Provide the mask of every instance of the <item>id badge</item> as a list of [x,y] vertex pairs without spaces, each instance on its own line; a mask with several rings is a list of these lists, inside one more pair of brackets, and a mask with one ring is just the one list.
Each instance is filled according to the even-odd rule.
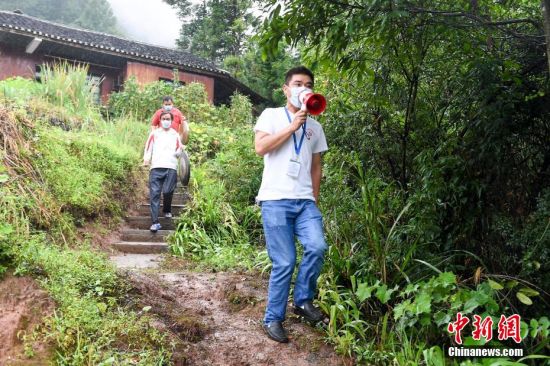
[[288,164],[287,173],[287,175],[293,178],[297,178],[299,175],[301,165],[298,161],[291,159]]

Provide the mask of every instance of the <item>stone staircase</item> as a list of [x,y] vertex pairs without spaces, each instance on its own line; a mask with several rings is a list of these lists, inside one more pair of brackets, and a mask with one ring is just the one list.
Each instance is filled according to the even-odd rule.
[[146,268],[155,267],[162,254],[168,251],[168,246],[166,242],[166,238],[173,233],[176,227],[176,218],[180,214],[189,198],[187,194],[183,188],[178,187],[174,194],[172,202],[172,212],[173,218],[166,218],[162,217],[162,199],[159,214],[162,229],[155,233],[150,232],[151,221],[150,214],[150,206],[148,197],[139,205],[132,215],[127,217],[119,239],[112,243],[112,248],[119,252],[110,258],[119,268]]

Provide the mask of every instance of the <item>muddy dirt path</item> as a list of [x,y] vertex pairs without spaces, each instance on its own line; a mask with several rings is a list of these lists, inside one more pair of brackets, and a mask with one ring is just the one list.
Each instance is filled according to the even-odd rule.
[[289,312],[285,325],[289,333],[290,343],[281,344],[268,339],[261,328],[261,324],[265,303],[267,280],[253,275],[230,273],[208,273],[188,271],[149,273],[131,271],[126,274],[137,290],[142,302],[138,306],[151,306],[151,310],[179,342],[173,360],[176,365],[218,365],[222,366],[245,365],[352,365],[351,360],[336,355],[331,346],[324,342],[322,332],[303,323]]
[[0,365],[4,366],[15,365],[48,365],[52,351],[47,343],[31,342],[34,356],[30,359],[24,355],[24,335],[31,335],[34,328],[42,324],[44,317],[53,313],[54,303],[45,291],[40,288],[36,281],[29,277],[15,277],[10,273],[0,280]]

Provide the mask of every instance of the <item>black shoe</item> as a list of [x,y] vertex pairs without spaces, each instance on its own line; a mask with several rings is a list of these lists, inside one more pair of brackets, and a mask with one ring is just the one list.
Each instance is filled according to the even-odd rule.
[[289,341],[284,328],[283,327],[281,322],[274,321],[276,322],[271,322],[268,324],[264,324],[263,327],[264,330],[268,336],[270,338],[280,343],[286,343]]
[[294,313],[305,318],[308,322],[316,323],[324,319],[324,314],[316,307],[315,307],[311,301],[307,301],[301,306],[294,305]]

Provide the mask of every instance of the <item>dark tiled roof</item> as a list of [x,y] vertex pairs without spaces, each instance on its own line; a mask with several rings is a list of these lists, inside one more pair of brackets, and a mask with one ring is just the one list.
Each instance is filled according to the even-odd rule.
[[222,75],[229,75],[226,71],[220,70],[211,62],[186,52],[138,42],[103,33],[74,28],[43,20],[33,17],[8,11],[0,11],[0,28],[14,31],[51,40],[69,42],[84,47],[117,53],[124,57],[138,58],[145,61],[166,63],[181,67],[194,69],[198,71],[202,70]]

